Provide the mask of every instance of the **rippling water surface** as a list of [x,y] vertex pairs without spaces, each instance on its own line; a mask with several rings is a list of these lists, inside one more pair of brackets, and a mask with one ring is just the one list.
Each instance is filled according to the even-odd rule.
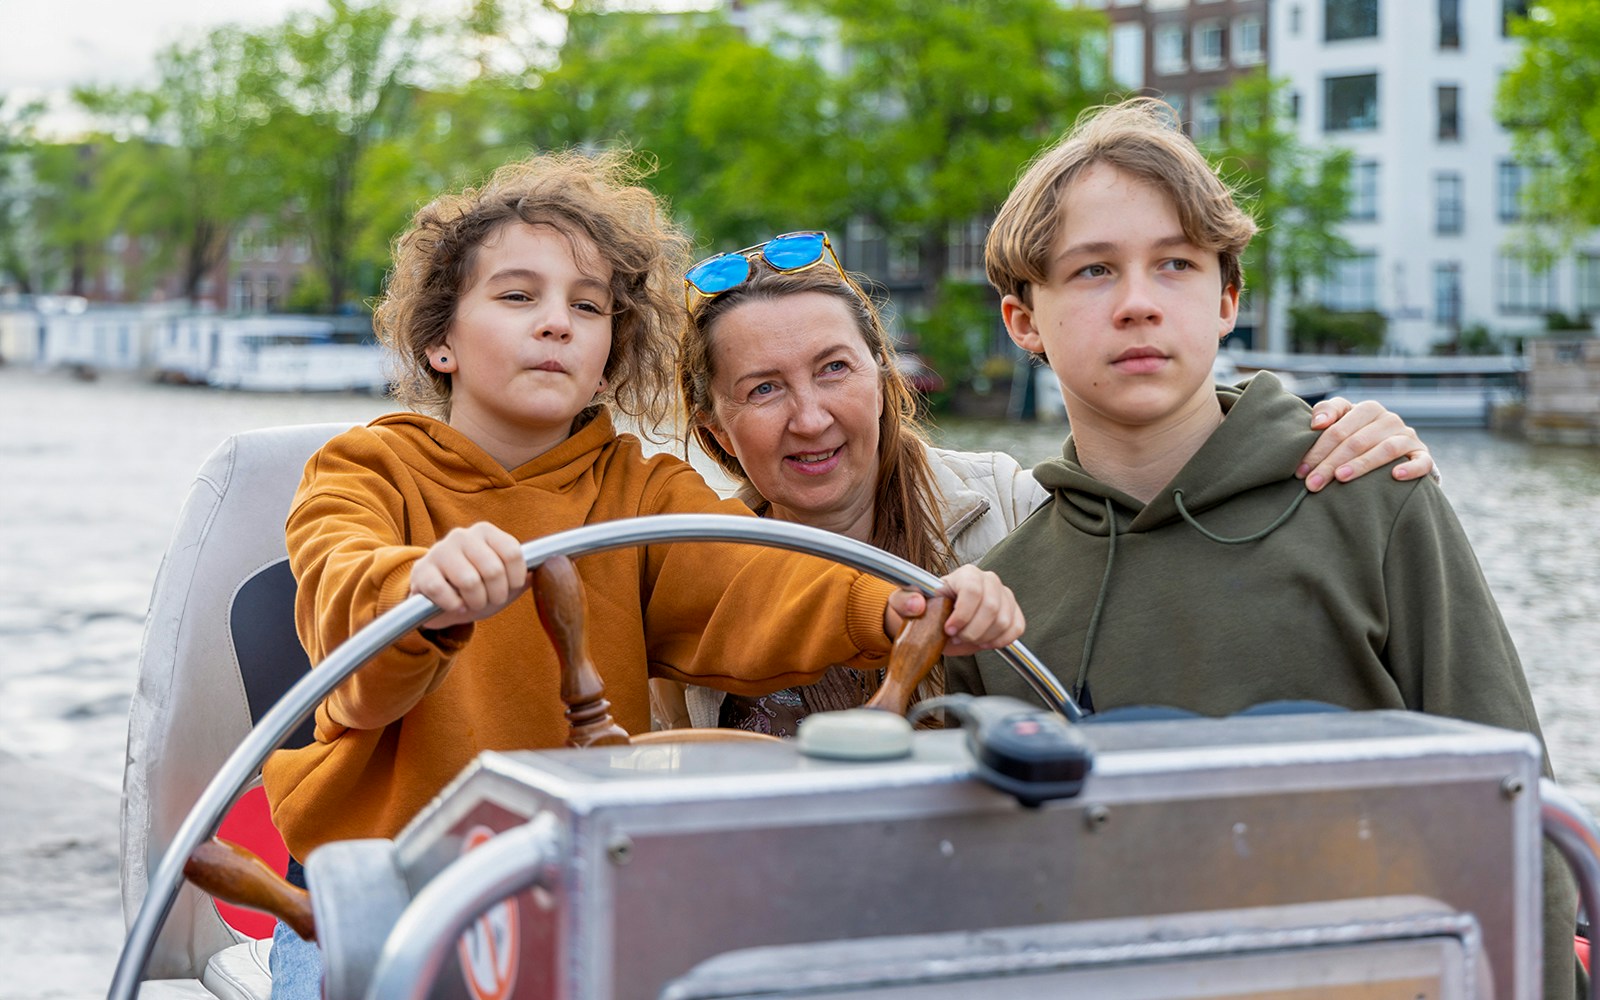
[[[150,588],[193,473],[228,434],[257,427],[338,420],[365,421],[391,408],[385,400],[355,396],[261,396],[149,384],[121,377],[90,383],[0,367],[0,634],[0,751],[83,781],[113,799],[120,785],[127,710]],[[1600,568],[1595,545],[1600,515],[1600,451],[1533,447],[1480,432],[1429,430],[1425,434],[1444,470],[1444,486],[1465,524],[1523,657],[1558,774],[1590,810],[1600,812],[1600,620]],[[954,447],[1009,450],[1027,464],[1058,454],[1063,427],[946,422],[936,435]],[[30,986],[24,976],[18,995],[67,995]],[[84,975],[103,983],[116,943],[108,942],[105,971]],[[10,949],[0,924],[0,955]],[[115,876],[85,869],[97,881]],[[99,835],[114,845],[114,829]]]

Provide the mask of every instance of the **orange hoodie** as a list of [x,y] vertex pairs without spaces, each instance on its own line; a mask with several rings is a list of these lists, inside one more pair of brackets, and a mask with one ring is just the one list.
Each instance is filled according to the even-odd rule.
[[[559,446],[517,469],[506,470],[469,439],[442,422],[416,414],[392,414],[336,437],[309,460],[288,521],[288,546],[297,583],[297,628],[313,663],[408,596],[410,567],[448,530],[486,519],[524,541],[595,522],[662,513],[752,514],[742,502],[719,499],[689,464],[665,454],[646,458],[634,436],[616,434],[605,411]],[[275,752],[265,764],[264,780],[276,823],[297,859],[328,840],[392,836],[481,751],[560,747],[567,737],[555,651],[540,626],[530,593],[489,619],[437,632],[414,630],[343,683],[316,709],[316,741],[303,748]],[[631,733],[649,730],[648,675],[756,694],[813,681],[834,663],[881,667],[891,645],[882,628],[889,584],[821,559],[748,545],[675,543],[592,554],[575,559],[589,609],[589,645],[617,722]]]

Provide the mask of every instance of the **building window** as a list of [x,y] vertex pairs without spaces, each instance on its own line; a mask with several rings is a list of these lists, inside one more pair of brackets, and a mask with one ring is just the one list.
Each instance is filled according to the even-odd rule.
[[1298,122],[1301,114],[1301,94],[1297,91],[1292,91],[1289,95],[1289,100],[1288,113],[1290,120]]
[[1461,42],[1460,0],[1438,0],[1438,14],[1439,34],[1438,45],[1441,50],[1450,49],[1460,49]]
[[843,263],[853,271],[876,275],[886,273],[888,268],[888,247],[886,234],[883,229],[860,215],[851,218],[846,227],[844,245],[840,251]]
[[1113,80],[1119,85],[1132,90],[1141,89],[1144,84],[1145,35],[1143,26],[1135,21],[1114,25],[1111,36],[1111,56],[1110,63]]
[[1219,101],[1215,92],[1206,92],[1195,95],[1192,137],[1196,143],[1203,143],[1216,139],[1221,133],[1222,120]]
[[1435,225],[1436,233],[1442,235],[1454,235],[1462,232],[1464,220],[1463,185],[1461,174],[1455,172],[1441,172],[1435,176]]
[[1199,23],[1195,28],[1194,47],[1194,67],[1199,70],[1210,70],[1220,68],[1225,62],[1225,24],[1219,20],[1210,20]]
[[1170,74],[1182,72],[1187,68],[1185,49],[1186,31],[1183,23],[1171,22],[1157,25],[1154,30],[1154,68],[1158,74]]
[[1437,106],[1437,138],[1442,141],[1451,141],[1460,139],[1459,106],[1459,87],[1452,85],[1442,85],[1437,88],[1436,102]]
[[1366,74],[1355,76],[1329,77],[1324,79],[1324,131],[1373,131],[1378,125],[1377,74]]
[[1600,312],[1600,253],[1590,252],[1580,252],[1576,259],[1576,310],[1583,315],[1592,315]]
[[1528,17],[1529,0],[1502,0],[1502,37],[1511,37],[1513,22]]
[[1265,59],[1263,24],[1261,17],[1251,16],[1237,19],[1233,26],[1232,54],[1235,65],[1256,65],[1262,63]]
[[950,226],[948,232],[948,277],[958,280],[982,282],[985,278],[984,247],[989,226],[987,219],[977,218],[968,221],[964,224]]
[[1532,167],[1510,160],[1500,162],[1497,188],[1500,221],[1512,222],[1532,217],[1525,204],[1526,190],[1547,168],[1541,167]]
[[1330,309],[1345,311],[1369,311],[1377,308],[1377,256],[1373,253],[1362,253],[1336,262],[1329,276],[1323,284],[1323,305]]
[[1324,18],[1325,40],[1330,41],[1363,38],[1375,38],[1378,34],[1378,0],[1324,0]]
[[1372,221],[1378,218],[1378,174],[1379,164],[1375,161],[1363,161],[1353,164],[1351,179],[1351,197],[1349,205],[1349,219],[1353,221]]
[[1518,221],[1522,217],[1521,194],[1525,179],[1523,167],[1514,161],[1502,161],[1499,166],[1497,191],[1500,221]]
[[1514,253],[1507,253],[1498,258],[1497,293],[1498,306],[1502,312],[1542,314],[1553,310],[1555,301],[1555,273],[1553,268],[1536,269],[1523,257]]
[[242,273],[235,279],[233,299],[233,309],[237,312],[248,312],[254,309],[253,291],[253,283],[251,277],[248,273]]
[[914,238],[897,238],[887,239],[888,247],[887,270],[890,280],[903,282],[915,280],[920,277],[921,260],[920,247]]
[[1302,8],[1300,4],[1293,4],[1290,8],[1288,33],[1290,37],[1298,37],[1301,31],[1302,25]]
[[1440,325],[1459,329],[1461,322],[1461,291],[1460,264],[1453,262],[1435,264],[1434,272],[1435,321]]
[[1172,108],[1174,117],[1173,124],[1181,130],[1187,131],[1187,95],[1179,91],[1162,94],[1162,99]]

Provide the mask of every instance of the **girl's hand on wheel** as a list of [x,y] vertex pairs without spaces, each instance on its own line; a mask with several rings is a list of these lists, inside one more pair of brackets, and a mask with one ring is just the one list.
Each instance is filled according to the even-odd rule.
[[523,559],[521,543],[512,535],[487,522],[478,522],[468,527],[453,529],[412,566],[410,592],[426,596],[440,608],[440,613],[423,623],[423,627],[436,630],[489,617],[508,605],[523,593],[529,585],[529,574]]

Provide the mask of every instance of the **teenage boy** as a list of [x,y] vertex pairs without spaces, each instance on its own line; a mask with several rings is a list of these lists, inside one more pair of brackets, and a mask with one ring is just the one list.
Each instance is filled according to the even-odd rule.
[[[1031,165],[1002,208],[988,238],[985,262],[1013,342],[1047,361],[1062,384],[1071,429],[1062,457],[1034,469],[1051,498],[981,561],[1015,591],[1028,622],[1025,640],[1047,662],[1059,665],[1085,709],[1157,703],[1220,716],[1272,699],[1320,700],[1359,710],[1407,708],[1541,734],[1515,650],[1464,533],[1434,480],[1370,476],[1312,496],[1293,473],[1310,442],[1305,405],[1265,374],[1241,390],[1212,384],[1212,361],[1236,319],[1242,277],[1239,259],[1257,227],[1160,102],[1143,97],[1090,115]],[[1546,995],[1572,996],[1576,895],[1561,861],[1546,851]],[[951,689],[1032,697],[1019,677],[997,657],[983,653],[951,663]]]

